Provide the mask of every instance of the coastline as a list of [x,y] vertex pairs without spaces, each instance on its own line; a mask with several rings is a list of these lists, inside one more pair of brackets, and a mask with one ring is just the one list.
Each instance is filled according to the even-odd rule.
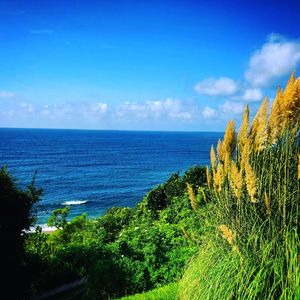
[[49,226],[46,224],[38,224],[34,226],[31,226],[29,230],[26,232],[30,233],[34,233],[35,232],[37,227],[41,227],[42,228],[42,232],[45,233],[51,233],[58,229],[57,228],[53,226]]

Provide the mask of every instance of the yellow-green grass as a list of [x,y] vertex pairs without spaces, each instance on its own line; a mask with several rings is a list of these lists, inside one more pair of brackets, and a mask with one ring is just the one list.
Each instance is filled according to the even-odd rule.
[[[219,140],[216,157],[213,147],[211,153],[211,172],[210,197],[212,204],[207,213],[210,230],[205,236],[198,256],[189,264],[179,285],[179,300],[212,300],[216,299],[251,300],[261,299],[268,300],[300,300],[299,230],[300,208],[300,161],[299,157],[300,143],[300,77],[296,80],[293,73],[283,93],[279,90],[269,115],[267,97],[250,125],[248,107],[246,107],[241,128],[237,135],[234,130],[234,124],[231,120],[228,126],[223,141]],[[276,111],[273,107],[278,104]]]
[[140,294],[138,294],[131,296],[121,298],[121,300],[177,300],[178,298],[177,294],[178,290],[178,285],[177,283],[173,283],[147,292]]

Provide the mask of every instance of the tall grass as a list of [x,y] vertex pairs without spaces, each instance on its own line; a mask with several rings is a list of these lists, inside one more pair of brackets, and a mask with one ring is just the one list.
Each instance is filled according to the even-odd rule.
[[121,298],[121,300],[176,300],[178,299],[177,294],[178,285],[175,283],[173,283],[168,285],[140,294],[138,294],[131,296]]
[[229,122],[223,141],[219,141],[217,149],[217,158],[213,147],[211,151],[211,169],[208,173],[211,182],[210,189],[213,207],[209,212],[209,222],[212,229],[200,251],[199,255],[189,266],[184,275],[179,287],[180,299],[300,299],[300,269],[299,209],[300,205],[299,192],[299,132],[300,110],[300,78],[296,79],[293,72],[284,91],[279,88],[269,116],[268,111],[268,98],[264,100],[250,127],[248,106],[246,106],[241,127],[236,135],[233,121]]

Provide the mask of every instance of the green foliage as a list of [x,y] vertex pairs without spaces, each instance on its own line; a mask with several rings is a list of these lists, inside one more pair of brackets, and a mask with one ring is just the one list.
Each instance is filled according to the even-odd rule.
[[206,175],[206,170],[204,167],[198,166],[192,166],[186,171],[183,177],[183,181],[186,183],[188,183],[195,186],[197,188],[198,188],[204,185],[204,182],[205,184],[207,180]]
[[[33,178],[32,183],[28,186],[26,190],[22,190],[18,188],[16,182],[12,176],[8,172],[5,166],[0,169],[0,183],[1,211],[0,209],[1,217],[1,225],[0,229],[2,233],[10,231],[16,236],[19,237],[21,233],[24,229],[28,230],[35,220],[34,214],[32,212],[33,204],[37,202],[42,193],[42,189],[36,189],[34,186],[34,182],[35,178]],[[12,214],[16,217],[12,221],[11,214]]]
[[[1,279],[3,288],[1,292],[5,294],[7,288],[12,299],[18,299],[24,296],[28,285],[29,271],[27,268],[28,263],[24,251],[24,244],[25,230],[28,230],[34,221],[34,216],[32,210],[34,204],[38,201],[43,191],[34,187],[34,177],[30,186],[28,186],[26,190],[19,189],[15,181],[7,171],[6,167],[2,167],[0,170],[0,228],[1,250],[1,263],[2,271],[5,276]],[[13,283],[14,288],[10,289]]]
[[178,286],[175,282],[171,284],[167,285],[150,291],[145,293],[135,295],[121,298],[121,300],[177,300],[178,298],[177,294],[178,290]]
[[67,206],[68,207],[61,208],[54,210],[48,220],[48,226],[53,226],[57,228],[58,229],[62,229],[66,226],[67,222],[67,218],[69,211],[69,207]]
[[149,192],[147,196],[147,207],[151,210],[153,211],[160,210],[164,209],[168,204],[168,200],[166,192],[163,186],[159,186]]
[[184,196],[186,189],[187,183],[193,185],[196,189],[205,185],[206,183],[206,168],[199,166],[193,166],[186,171],[182,177],[177,173],[173,174],[165,183],[158,186],[150,191],[146,197],[144,203],[145,209],[151,210],[152,217],[157,217],[161,210],[163,210],[169,207],[173,207],[172,202],[174,202],[174,199],[180,197],[179,198]]
[[102,217],[97,220],[96,224],[97,228],[100,228],[104,230],[106,234],[105,233],[104,241],[108,243],[115,241],[118,236],[118,235],[123,228],[128,225],[132,218],[133,212],[134,211],[130,208],[126,207],[114,207],[110,209],[102,216]]
[[152,190],[135,208],[117,207],[110,209],[102,216],[96,219],[88,220],[84,214],[67,222],[67,209],[60,209],[53,212],[48,224],[60,228],[54,232],[47,235],[38,230],[27,238],[26,245],[27,252],[31,259],[34,278],[32,288],[33,294],[49,289],[83,276],[88,276],[88,281],[85,292],[86,299],[107,299],[141,292],[179,280],[182,274],[185,264],[197,251],[203,226],[203,218],[199,218],[202,212],[192,211],[186,191],[186,184],[188,179],[194,186],[205,184],[205,179],[197,175],[205,169],[195,166],[192,171],[187,172],[183,177],[175,173],[164,183]]

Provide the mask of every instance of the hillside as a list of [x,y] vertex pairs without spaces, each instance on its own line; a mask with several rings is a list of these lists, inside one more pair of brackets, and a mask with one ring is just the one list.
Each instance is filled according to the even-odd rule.
[[174,174],[164,183],[151,190],[141,202],[135,208],[121,207],[114,207],[98,218],[94,219],[87,219],[85,214],[67,222],[68,211],[67,207],[54,211],[47,224],[58,227],[56,231],[48,235],[37,228],[35,233],[28,234],[26,242],[26,249],[33,272],[31,291],[36,294],[49,290],[87,275],[88,280],[83,297],[90,299],[104,299],[137,293],[174,282],[180,279],[186,262],[197,253],[204,227],[204,218],[199,218],[200,212],[193,209],[195,203],[191,203],[188,196],[187,185],[192,186],[197,196],[197,206],[205,206],[207,201],[199,191],[200,186],[206,188],[206,179],[205,168],[195,166],[186,171],[184,175]]
[[219,140],[216,150],[211,146],[211,167],[193,166],[183,174],[175,173],[164,183],[152,189],[136,207],[113,207],[97,218],[90,219],[84,214],[69,221],[68,216],[69,210],[67,206],[53,211],[47,224],[58,228],[49,235],[38,227],[34,233],[24,232],[21,228],[28,228],[34,217],[29,214],[31,206],[40,198],[41,190],[34,189],[34,182],[24,191],[19,190],[14,180],[4,167],[0,172],[3,212],[11,208],[8,199],[13,199],[15,207],[19,209],[18,200],[24,199],[26,214],[23,224],[18,225],[16,239],[22,257],[17,262],[21,270],[27,270],[26,280],[31,284],[23,287],[25,299],[84,278],[75,299],[110,299],[126,297],[122,299],[176,299],[185,300],[224,299],[300,299],[299,235],[300,185],[299,123],[300,117],[300,80],[293,72],[284,90],[279,88],[270,109],[267,96],[251,123],[248,106],[245,107],[241,127],[236,131],[234,120],[229,121],[223,140]]

